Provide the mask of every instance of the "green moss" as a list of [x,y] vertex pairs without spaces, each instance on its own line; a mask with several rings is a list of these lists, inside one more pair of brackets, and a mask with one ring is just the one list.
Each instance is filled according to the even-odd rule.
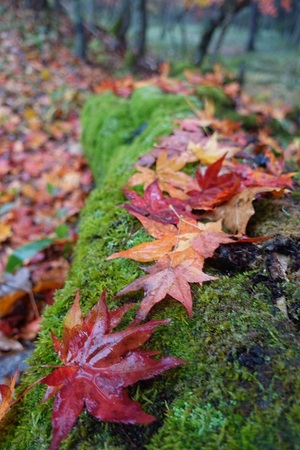
[[[159,350],[164,355],[171,355],[184,359],[188,363],[151,380],[141,382],[129,389],[130,396],[141,402],[144,409],[159,419],[148,427],[101,423],[84,412],[68,437],[61,445],[62,449],[94,449],[121,450],[137,448],[158,449],[247,449],[299,449],[300,385],[298,373],[300,364],[298,331],[275,307],[270,287],[256,282],[255,271],[222,278],[201,288],[193,285],[194,315],[190,321],[183,306],[169,298],[154,307],[149,318],[173,317],[170,324],[157,330],[146,347]],[[43,365],[59,363],[51,344],[50,330],[61,336],[63,320],[72,303],[77,290],[81,289],[81,304],[85,314],[96,302],[102,290],[106,287],[109,309],[130,301],[140,302],[142,291],[114,299],[114,294],[143,273],[136,262],[122,259],[106,262],[106,257],[112,253],[144,241],[147,237],[134,218],[116,206],[124,200],[120,187],[128,178],[133,163],[137,157],[151,147],[156,136],[170,131],[174,117],[189,110],[183,97],[166,96],[152,89],[136,92],[130,101],[107,94],[90,100],[84,111],[84,125],[83,140],[98,186],[90,196],[81,215],[79,238],[70,275],[65,287],[57,293],[54,305],[47,309],[37,347],[30,361],[30,368],[20,390],[50,371]],[[45,386],[36,386],[24,399],[11,410],[1,426],[1,450],[48,449],[51,441],[51,401],[40,405],[45,390]],[[148,126],[133,140],[133,132],[146,121]],[[286,292],[293,292],[297,279],[290,281]],[[123,321],[124,327],[134,315],[133,310]],[[164,105],[163,96],[170,102]]]
[[[135,90],[131,98],[130,102],[122,98],[117,98],[111,93],[106,93],[101,96],[92,98],[86,105],[82,113],[83,131],[82,138],[88,160],[96,180],[99,184],[105,178],[123,176],[120,185],[124,184],[128,173],[124,170],[124,166],[127,168],[136,161],[138,156],[151,149],[158,136],[169,134],[174,127],[174,119],[192,114],[190,107],[185,96],[164,94],[154,86]],[[193,97],[193,104],[197,107],[202,106],[197,99]]]

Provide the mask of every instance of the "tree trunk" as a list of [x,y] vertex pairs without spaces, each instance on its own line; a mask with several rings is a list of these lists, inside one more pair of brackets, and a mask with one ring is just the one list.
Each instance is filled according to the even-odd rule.
[[117,49],[123,53],[125,53],[127,48],[127,33],[130,27],[131,21],[131,0],[122,0],[121,6],[119,11],[118,16],[113,27],[113,31],[118,41],[117,45]]
[[87,58],[86,57],[86,39],[84,30],[83,15],[81,0],[73,0],[74,27],[75,33],[75,55],[83,59]]
[[223,23],[225,16],[222,6],[216,10],[214,14],[209,20],[200,39],[197,50],[196,55],[196,59],[195,64],[201,66],[208,51],[209,46],[211,42],[213,36],[217,28]]
[[229,2],[228,7],[228,8],[225,13],[225,17],[222,24],[221,31],[218,38],[212,57],[212,61],[211,59],[212,64],[215,64],[216,61],[221,48],[224,40],[225,36],[230,24],[231,24],[234,17],[235,12],[234,11],[234,6],[232,2]]
[[259,25],[259,20],[260,14],[259,9],[257,3],[253,3],[251,6],[251,13],[249,25],[249,33],[248,38],[245,49],[247,53],[250,52],[254,52],[255,50],[255,42],[257,37]]
[[299,45],[300,41],[300,3],[299,1],[295,8],[295,18],[292,36],[292,43],[295,45]]
[[138,0],[137,3],[138,25],[137,34],[136,57],[137,62],[138,61],[142,58],[144,57],[146,50],[146,44],[147,24],[148,20],[147,13],[147,0]]
[[209,20],[200,39],[196,53],[196,58],[195,63],[200,66],[203,63],[204,59],[208,52],[209,46],[217,28],[223,24],[227,16],[228,12],[232,10],[232,18],[241,10],[250,4],[251,0],[225,0],[221,6],[214,8],[213,14]]

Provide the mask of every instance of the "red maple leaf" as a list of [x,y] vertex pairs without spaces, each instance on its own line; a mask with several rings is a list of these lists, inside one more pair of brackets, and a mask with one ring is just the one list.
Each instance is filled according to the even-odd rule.
[[90,414],[102,421],[120,422],[134,424],[147,424],[155,420],[155,417],[144,412],[138,402],[131,400],[124,389],[140,380],[148,379],[184,362],[176,358],[171,357],[151,358],[159,352],[142,350],[138,348],[147,341],[158,326],[168,324],[171,319],[151,321],[137,326],[132,325],[121,331],[111,332],[120,322],[123,316],[134,304],[127,305],[112,311],[108,311],[105,301],[105,293],[102,294],[99,301],[83,320],[79,302],[79,291],[73,305],[66,317],[62,340],[52,334],[53,346],[64,365],[55,369],[52,373],[39,380],[48,386],[44,401],[55,395],[52,418],[53,438],[51,445],[51,450],[57,449],[62,439],[66,437],[85,406]]
[[183,216],[191,218],[197,218],[188,209],[189,205],[183,201],[178,199],[168,197],[164,197],[162,192],[158,184],[158,180],[154,180],[145,190],[143,197],[133,190],[124,189],[123,191],[128,200],[130,200],[131,204],[123,204],[122,206],[130,213],[134,215],[137,213],[143,216],[146,216],[151,219],[166,224],[178,224],[180,216]]
[[293,189],[293,182],[292,178],[295,174],[294,172],[282,174],[275,175],[271,173],[268,173],[260,168],[256,169],[252,169],[249,165],[240,163],[242,164],[234,164],[233,169],[238,176],[240,177],[241,181],[241,185],[243,189],[251,187],[257,187],[261,186],[279,188],[285,188]]
[[229,199],[238,192],[240,185],[240,179],[235,173],[227,173],[219,175],[224,160],[226,156],[226,154],[207,168],[203,175],[199,169],[196,173],[196,180],[201,190],[192,190],[187,193],[190,197],[189,202],[192,208],[197,209],[209,210]]

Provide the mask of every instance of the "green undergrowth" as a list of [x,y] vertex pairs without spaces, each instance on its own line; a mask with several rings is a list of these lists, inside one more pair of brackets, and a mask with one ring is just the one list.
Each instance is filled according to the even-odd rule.
[[[158,328],[146,347],[162,351],[162,355],[173,355],[189,362],[153,379],[141,382],[129,389],[130,395],[141,403],[145,411],[156,416],[158,420],[149,426],[134,426],[99,422],[84,412],[67,438],[61,445],[61,449],[92,450],[96,449],[119,450],[145,449],[149,450],[188,449],[265,450],[300,449],[300,420],[299,335],[295,328],[274,305],[271,288],[260,281],[257,273],[260,269],[253,267],[252,271],[226,276],[200,287],[193,285],[194,315],[190,320],[184,308],[172,299],[166,299],[153,308],[149,319],[173,318],[169,325]],[[152,147],[154,137],[168,133],[173,127],[174,118],[189,114],[189,107],[183,97],[163,94],[153,88],[134,93],[131,100],[118,99],[109,93],[91,99],[83,112],[83,143],[98,186],[91,194],[81,215],[79,237],[69,278],[64,288],[56,293],[56,301],[45,313],[42,330],[34,354],[30,360],[30,368],[20,390],[52,370],[42,366],[60,363],[51,345],[50,330],[61,336],[63,320],[72,303],[77,289],[81,290],[81,304],[85,315],[97,301],[101,292],[106,288],[108,308],[113,308],[129,301],[141,301],[142,291],[114,299],[117,292],[143,273],[136,262],[125,259],[106,261],[106,257],[114,252],[134,246],[148,238],[136,220],[118,206],[125,199],[120,189],[133,171],[132,165],[137,158]],[[45,386],[36,386],[9,413],[1,428],[1,450],[33,450],[48,449],[51,441],[51,418],[52,402],[40,403],[45,391]],[[124,318],[121,327],[129,323],[136,311],[131,311]],[[208,267],[207,273],[216,273]],[[282,220],[276,231],[283,226]],[[289,283],[289,292],[294,291]]]

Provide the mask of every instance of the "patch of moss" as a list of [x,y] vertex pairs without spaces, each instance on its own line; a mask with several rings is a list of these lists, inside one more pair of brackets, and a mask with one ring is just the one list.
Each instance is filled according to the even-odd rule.
[[[199,287],[193,284],[194,316],[190,321],[183,306],[169,298],[154,307],[149,318],[161,319],[171,316],[172,322],[156,331],[145,348],[160,350],[163,355],[173,355],[189,362],[154,379],[141,382],[129,389],[130,395],[140,402],[147,412],[156,416],[158,420],[149,426],[129,426],[118,424],[101,423],[84,412],[68,437],[61,445],[61,449],[104,449],[111,450],[144,449],[219,449],[238,450],[271,449],[299,449],[300,385],[298,373],[300,362],[298,333],[292,322],[287,319],[275,308],[270,287],[253,281],[253,273],[238,273]],[[42,330],[34,353],[29,362],[30,368],[20,390],[51,371],[43,365],[60,363],[51,345],[50,330],[61,336],[63,320],[72,303],[77,290],[81,289],[81,304],[85,315],[96,302],[103,289],[107,289],[108,307],[113,308],[129,301],[141,301],[142,291],[118,298],[113,297],[119,290],[142,274],[136,262],[125,259],[106,261],[107,256],[118,250],[131,247],[148,238],[135,219],[116,206],[124,200],[120,187],[128,180],[134,160],[152,146],[154,138],[171,130],[174,116],[189,112],[185,99],[179,96],[167,96],[156,91],[140,90],[128,101],[107,93],[90,100],[84,111],[83,140],[98,186],[90,196],[81,215],[79,237],[69,278],[64,288],[56,293],[55,304],[46,310]],[[9,412],[1,426],[1,450],[49,449],[51,440],[51,401],[39,404],[46,387],[37,386]],[[146,121],[148,125],[132,140],[132,133]],[[133,318],[134,311],[130,311],[123,321],[123,327]],[[293,291],[293,279],[288,288]]]

